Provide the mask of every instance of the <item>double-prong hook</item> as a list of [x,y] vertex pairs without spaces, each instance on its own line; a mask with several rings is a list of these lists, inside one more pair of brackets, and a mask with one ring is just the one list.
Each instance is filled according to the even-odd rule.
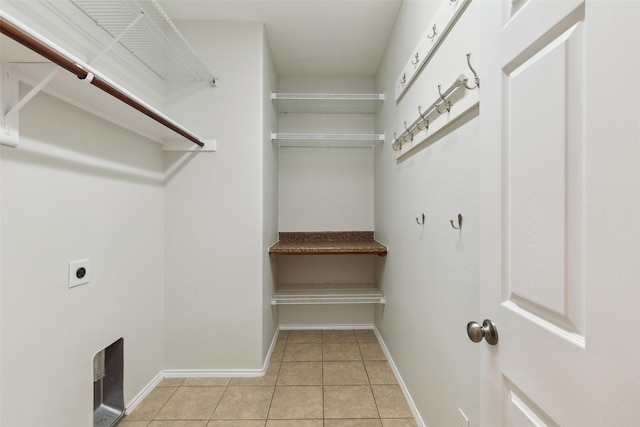
[[464,85],[467,89],[471,90],[479,87],[480,83],[480,80],[478,75],[475,70],[472,66],[470,62],[470,59],[471,53],[467,53],[466,57],[467,59],[467,63],[474,76],[475,80],[475,85],[473,86],[469,86],[465,81]]
[[427,35],[427,38],[431,40],[435,38],[437,34],[436,28],[436,24],[434,24],[432,28],[432,33],[431,35]]
[[392,142],[392,149],[395,151],[399,151],[402,147],[402,143],[397,139],[396,134],[394,131],[394,136]]
[[410,136],[410,141],[413,141],[413,132],[410,131],[407,127],[407,123],[408,122],[404,121],[404,126],[406,131]]
[[412,65],[416,66],[420,61],[419,56],[419,52],[416,52],[415,55],[414,59],[411,62]]
[[[441,85],[438,85],[438,92],[443,102],[440,104],[436,104],[436,108],[435,106],[436,111],[440,114],[443,114],[446,110],[446,112],[450,112],[450,109],[452,105],[443,95],[441,91]],[[441,111],[440,109],[440,105],[441,105],[444,104],[445,106],[445,111]]]
[[425,221],[425,215],[423,212],[421,215],[421,222],[418,216],[415,218],[418,225],[424,225]]
[[456,227],[454,224],[454,220],[452,219],[450,220],[451,226],[455,229],[461,229],[462,227],[463,218],[462,214],[459,213],[457,217],[458,222],[458,226]]
[[419,127],[420,122],[419,121],[416,125],[419,131],[421,131],[425,129],[429,130],[429,120],[425,117],[421,111],[421,106],[418,106],[418,111],[420,116],[422,120],[421,121],[425,123],[425,126],[421,128]]

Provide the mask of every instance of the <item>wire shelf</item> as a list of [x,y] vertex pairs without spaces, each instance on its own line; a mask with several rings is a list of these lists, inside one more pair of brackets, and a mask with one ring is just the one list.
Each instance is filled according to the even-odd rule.
[[197,56],[191,46],[155,0],[71,0],[71,2],[107,33],[164,81],[181,81],[186,82],[213,81],[214,77]]

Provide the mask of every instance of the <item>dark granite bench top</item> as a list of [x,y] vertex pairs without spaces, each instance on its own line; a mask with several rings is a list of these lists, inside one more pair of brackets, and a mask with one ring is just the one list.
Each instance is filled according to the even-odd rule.
[[374,240],[374,231],[342,231],[340,232],[279,232],[279,241],[269,248],[269,254],[288,255],[314,255],[337,254],[376,254],[380,256],[385,256],[388,250],[386,246]]

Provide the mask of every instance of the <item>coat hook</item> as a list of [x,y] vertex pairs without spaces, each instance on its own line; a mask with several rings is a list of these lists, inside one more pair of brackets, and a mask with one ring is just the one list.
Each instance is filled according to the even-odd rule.
[[471,90],[479,87],[480,83],[480,80],[478,75],[475,70],[472,66],[470,62],[470,59],[471,53],[467,53],[466,57],[468,65],[474,75],[475,79],[475,86],[468,86],[465,81],[464,85],[467,89]]
[[462,227],[463,218],[462,214],[458,214],[458,218],[457,216],[458,221],[458,225],[457,228],[454,224],[454,220],[452,219],[450,220],[451,226],[455,229],[461,229]]
[[424,225],[425,221],[425,215],[423,212],[421,216],[422,220],[420,221],[418,217],[416,217],[416,221],[418,225]]
[[396,134],[394,131],[394,136],[392,142],[392,149],[395,151],[399,151],[402,147],[402,143],[398,140],[397,139]]
[[413,141],[413,134],[407,127],[407,123],[408,122],[404,121],[404,126],[406,131],[410,136],[410,141]]
[[440,96],[440,97],[443,101],[440,105],[436,105],[436,110],[439,114],[443,114],[444,112],[444,111],[440,111],[440,106],[444,103],[446,107],[445,108],[446,112],[450,112],[450,109],[452,105],[443,95],[441,91],[441,85],[438,85],[438,92]]
[[421,111],[421,106],[418,106],[418,111],[420,116],[422,120],[426,125],[422,128],[419,127],[419,123],[417,124],[418,130],[423,131],[421,130],[427,129],[428,131],[429,127],[429,120],[425,117]]
[[411,61],[411,64],[415,66],[416,65],[420,62],[419,57],[419,52],[416,52],[414,60]]
[[432,34],[427,36],[428,39],[433,39],[435,38],[437,34],[436,29],[436,24],[434,24],[432,28]]
[[403,85],[406,83],[406,73],[404,73],[401,78],[400,80],[400,84]]

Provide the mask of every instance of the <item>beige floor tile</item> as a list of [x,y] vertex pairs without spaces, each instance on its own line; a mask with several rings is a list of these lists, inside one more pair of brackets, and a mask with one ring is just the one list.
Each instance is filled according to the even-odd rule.
[[157,386],[160,387],[168,386],[173,387],[177,387],[181,385],[185,380],[185,378],[163,378]]
[[268,420],[266,426],[267,427],[323,427],[323,419],[317,420]]
[[318,330],[291,330],[288,335],[287,344],[297,344],[322,343],[322,331]]
[[[206,427],[208,421],[204,420],[199,420],[197,421],[193,420],[172,420],[168,421],[152,421],[149,425],[149,427]],[[120,425],[117,426],[120,427]]]
[[149,425],[150,421],[121,421],[118,425],[118,427],[146,427]]
[[280,330],[279,332],[278,330],[277,342],[284,342],[287,340],[289,332],[288,330]]
[[323,361],[352,361],[363,360],[357,343],[325,343],[323,346]]
[[225,389],[224,387],[180,387],[166,403],[155,418],[155,420],[186,420],[209,419],[213,413]]
[[320,419],[323,415],[323,395],[321,386],[277,386],[275,390],[268,417],[270,419]]
[[324,343],[333,342],[356,342],[356,336],[353,330],[322,330],[322,339]]
[[397,384],[397,380],[388,362],[387,361],[371,360],[365,360],[364,363],[369,378],[370,384]]
[[274,347],[270,356],[270,362],[272,362],[281,361],[283,357],[286,344],[284,341],[282,342],[278,342]]
[[398,385],[373,385],[371,386],[378,409],[381,418],[412,418],[412,413],[400,388]]
[[266,421],[262,420],[211,420],[207,425],[207,427],[264,427]]
[[277,386],[284,385],[322,385],[323,375],[323,367],[322,362],[282,362],[277,382]]
[[280,362],[275,362],[271,361],[269,365],[267,371],[264,376],[258,377],[236,377],[232,378],[229,384],[231,386],[275,386],[278,377],[280,366]]
[[364,360],[386,360],[386,357],[381,347],[378,343],[359,343],[360,351]]
[[213,414],[212,419],[216,420],[227,419],[243,419],[266,420],[270,403],[273,395],[274,387],[254,386],[234,386],[230,385],[226,390]]
[[378,419],[330,419],[325,421],[324,427],[382,427],[382,422]]
[[378,418],[379,416],[370,386],[324,386],[324,413],[325,419],[332,418]]
[[152,420],[170,398],[174,394],[178,388],[174,387],[163,386],[154,388],[147,396],[125,419],[126,421],[147,420]]
[[344,362],[323,362],[323,379],[324,385],[368,385],[369,381],[365,367],[362,361],[348,361]]
[[213,378],[186,378],[182,384],[183,387],[190,386],[213,386],[224,387],[228,385],[231,379],[232,378],[211,377]]
[[417,427],[417,424],[414,419],[411,419],[408,418],[404,419],[383,419],[382,422],[383,427]]
[[322,361],[322,343],[300,344],[293,344],[287,343],[282,361]]
[[371,329],[364,329],[362,330],[355,330],[355,332],[358,342],[373,342],[377,343],[378,341],[374,331]]

